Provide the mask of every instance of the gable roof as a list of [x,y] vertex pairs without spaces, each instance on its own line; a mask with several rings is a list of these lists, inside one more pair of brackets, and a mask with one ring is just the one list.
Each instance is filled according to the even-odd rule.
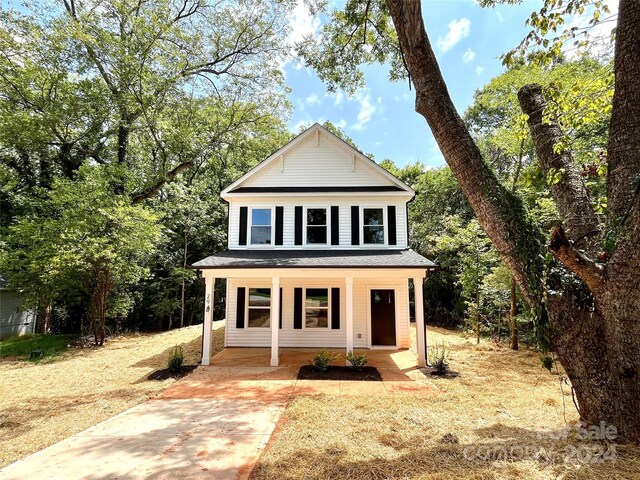
[[227,194],[244,193],[289,193],[305,191],[314,192],[313,187],[301,187],[293,188],[285,186],[249,187],[243,185],[274,162],[305,142],[315,135],[323,135],[339,148],[353,156],[353,161],[359,161],[385,179],[390,184],[384,190],[377,186],[366,187],[362,186],[349,188],[344,186],[328,187],[323,187],[325,192],[374,192],[378,191],[399,192],[404,192],[412,196],[416,195],[414,190],[374,161],[318,123],[316,123],[307,129],[253,168],[221,192],[223,199]]

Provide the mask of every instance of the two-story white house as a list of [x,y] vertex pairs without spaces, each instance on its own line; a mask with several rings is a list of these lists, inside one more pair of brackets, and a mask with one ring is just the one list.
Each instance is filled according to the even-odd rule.
[[408,248],[407,204],[416,192],[373,161],[320,125],[315,124],[225,189],[220,195],[229,203],[228,250],[198,261],[191,267],[201,271],[206,283],[202,365],[210,364],[214,285],[217,278],[227,278],[225,347],[271,347],[271,366],[279,365],[279,349],[283,347],[344,348],[345,352],[373,348],[408,348],[410,343],[409,282],[415,284],[415,310],[417,326],[418,365],[425,366],[425,344],[422,285],[427,273],[435,264]]

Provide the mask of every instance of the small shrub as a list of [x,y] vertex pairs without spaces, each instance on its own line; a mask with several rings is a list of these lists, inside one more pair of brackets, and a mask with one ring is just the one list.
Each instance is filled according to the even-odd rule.
[[428,359],[430,366],[434,369],[433,373],[437,374],[442,375],[446,374],[449,370],[448,358],[449,354],[449,350],[443,341],[442,345],[440,346],[436,344],[428,349]]
[[356,355],[351,350],[347,355],[346,360],[351,363],[351,368],[356,369],[354,370],[359,371],[368,363],[365,353],[360,354]]
[[340,358],[340,354],[332,354],[325,349],[323,349],[315,355],[312,362],[313,366],[319,371],[327,371],[330,363]]
[[168,362],[168,368],[169,372],[174,373],[178,373],[182,370],[182,366],[184,361],[184,354],[181,346],[176,345],[171,351],[169,355]]

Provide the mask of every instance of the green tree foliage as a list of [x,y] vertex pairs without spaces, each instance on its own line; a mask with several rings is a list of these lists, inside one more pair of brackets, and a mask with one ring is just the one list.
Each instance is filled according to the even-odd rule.
[[485,157],[505,184],[515,187],[544,227],[548,227],[559,219],[547,187],[558,180],[563,172],[557,170],[550,175],[543,175],[536,159],[530,133],[526,123],[528,117],[521,111],[517,97],[518,90],[528,83],[534,82],[542,85],[550,101],[545,116],[558,120],[563,128],[563,139],[554,147],[559,150],[572,150],[574,160],[581,169],[589,189],[594,208],[602,214],[606,207],[605,177],[606,171],[606,150],[613,92],[613,68],[608,60],[602,61],[589,57],[584,57],[574,61],[567,61],[544,67],[533,65],[518,64],[496,77],[475,93],[473,103],[465,113],[465,120]]
[[143,205],[131,205],[128,198],[113,194],[113,182],[107,168],[80,167],[77,180],[57,179],[35,213],[23,216],[8,229],[7,247],[0,260],[0,270],[7,273],[14,284],[20,285],[27,306],[34,307],[87,298],[89,307],[89,317],[97,346],[104,341],[106,317],[125,316],[130,310],[134,300],[130,288],[150,273],[146,265],[152,255],[161,232],[157,215]]
[[[289,53],[285,41],[292,2],[173,0],[142,2],[127,0],[48,0],[27,3],[18,10],[5,9],[0,14],[0,232],[11,240],[0,245],[7,259],[29,254],[18,237],[39,224],[49,225],[49,211],[64,189],[70,196],[76,188],[78,195],[99,179],[120,207],[149,213],[164,234],[155,238],[154,255],[130,263],[142,269],[140,274],[109,276],[115,282],[104,315],[121,319],[129,311],[124,326],[145,328],[169,325],[178,317],[181,324],[194,317],[201,286],[185,265],[224,247],[226,231],[226,206],[219,200],[219,191],[290,138],[284,124],[290,108],[286,98],[287,89],[279,66]],[[11,286],[24,291],[41,308],[79,318],[94,310],[89,288],[60,288],[72,281],[56,283],[59,278],[39,273],[53,267],[38,259],[38,268],[19,262],[14,270],[5,269]],[[87,198],[75,197],[87,217],[86,224],[99,221],[82,208],[91,206],[92,198],[87,192]],[[86,235],[100,235],[98,226]],[[73,318],[71,329],[77,328],[78,318]],[[33,258],[53,258],[43,253]]]

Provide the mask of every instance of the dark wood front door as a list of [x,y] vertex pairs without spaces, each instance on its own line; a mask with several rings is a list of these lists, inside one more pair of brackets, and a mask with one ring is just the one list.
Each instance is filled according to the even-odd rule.
[[372,335],[371,340],[373,346],[396,346],[396,340],[395,302],[395,291],[386,289],[371,290],[370,306],[371,305],[371,327]]

